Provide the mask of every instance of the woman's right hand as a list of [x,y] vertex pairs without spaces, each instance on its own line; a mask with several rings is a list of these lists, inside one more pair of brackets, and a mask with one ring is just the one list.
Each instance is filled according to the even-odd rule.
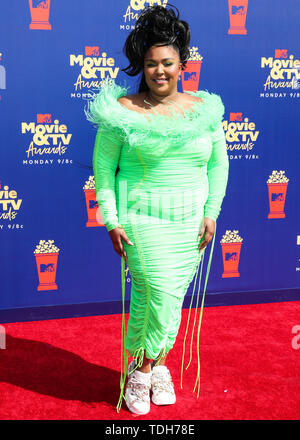
[[117,227],[108,232],[110,236],[113,246],[113,247],[117,254],[121,256],[122,257],[123,255],[126,263],[127,261],[127,255],[124,249],[124,247],[122,241],[123,239],[127,244],[132,245],[134,245],[129,239],[124,229],[122,228]]

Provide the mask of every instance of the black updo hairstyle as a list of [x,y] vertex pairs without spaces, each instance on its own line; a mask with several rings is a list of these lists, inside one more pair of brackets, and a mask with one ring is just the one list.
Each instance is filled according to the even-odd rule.
[[[128,36],[123,47],[123,51],[130,63],[129,66],[121,70],[130,76],[137,76],[144,68],[144,58],[146,53],[151,46],[155,46],[170,45],[177,51],[184,70],[190,54],[189,48],[190,38],[190,29],[187,22],[179,19],[179,11],[175,6],[168,4],[176,9],[177,14],[172,10],[160,5],[148,6],[140,15],[136,22],[135,28]],[[143,72],[138,91],[139,93],[148,90],[149,88],[145,80],[145,76]]]

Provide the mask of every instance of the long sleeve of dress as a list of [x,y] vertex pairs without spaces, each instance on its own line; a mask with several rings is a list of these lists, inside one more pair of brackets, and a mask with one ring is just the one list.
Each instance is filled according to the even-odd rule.
[[122,143],[121,137],[118,135],[118,131],[112,129],[110,130],[99,127],[97,131],[94,148],[93,157],[93,166],[95,182],[96,197],[103,221],[108,231],[120,226],[118,218],[118,213],[116,205],[115,186],[115,174],[118,164]]
[[209,194],[204,209],[204,216],[213,219],[215,222],[220,212],[223,199],[226,193],[226,189],[228,180],[229,168],[229,163],[226,145],[225,135],[222,124],[211,134],[212,144],[212,152],[207,165],[207,173],[209,185]]

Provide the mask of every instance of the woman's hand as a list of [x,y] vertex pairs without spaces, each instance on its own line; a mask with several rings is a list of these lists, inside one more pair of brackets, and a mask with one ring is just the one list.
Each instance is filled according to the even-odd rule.
[[203,238],[199,246],[200,251],[206,247],[210,242],[212,240],[215,229],[215,221],[207,217],[204,217],[203,220],[201,228],[198,236],[201,240],[202,236]]
[[123,239],[127,244],[132,245],[134,245],[129,239],[126,234],[125,230],[122,228],[117,227],[108,232],[110,236],[110,237],[113,244],[113,247],[117,254],[121,256],[121,257],[124,256],[125,260],[126,263],[127,261],[127,255],[124,249],[124,247],[122,241]]

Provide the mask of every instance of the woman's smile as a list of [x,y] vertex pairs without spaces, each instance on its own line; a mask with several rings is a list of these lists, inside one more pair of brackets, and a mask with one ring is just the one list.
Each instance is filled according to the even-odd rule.
[[154,82],[159,85],[167,83],[169,81],[166,79],[153,79]]

